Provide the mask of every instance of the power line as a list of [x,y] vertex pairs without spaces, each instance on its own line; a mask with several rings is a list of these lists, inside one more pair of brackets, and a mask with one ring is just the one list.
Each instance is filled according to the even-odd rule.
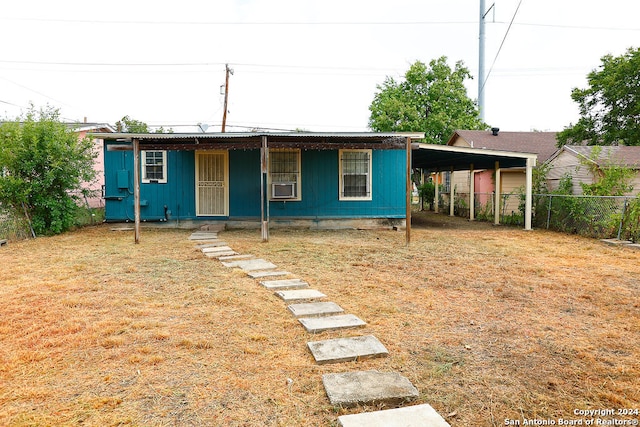
[[251,26],[280,26],[284,25],[299,26],[351,26],[358,25],[369,26],[420,25],[460,25],[475,24],[475,22],[469,21],[398,21],[394,22],[384,21],[279,21],[171,21],[121,20],[99,20],[77,19],[35,18],[26,18],[20,17],[16,18],[2,17],[2,20],[34,22],[48,22],[89,24],[126,25],[187,25],[191,26],[195,25],[210,26],[236,26],[240,25]]
[[4,77],[0,76],[0,79],[4,80],[17,86],[29,91],[61,104],[66,106],[71,107],[70,105],[63,102],[47,95],[34,89],[30,88],[26,86],[11,80]]
[[[404,25],[417,26],[433,25],[437,26],[444,25],[476,25],[477,21],[398,21],[394,22],[384,21],[262,21],[173,21],[169,20],[161,21],[129,20],[108,20],[74,19],[36,18],[12,17],[0,17],[0,20],[28,22],[47,22],[69,24],[69,23],[86,24],[125,25],[151,25],[226,26],[281,26],[285,25],[296,26],[386,26]],[[585,30],[610,31],[640,31],[640,28],[624,27],[596,26],[561,24],[531,23],[522,22],[512,24],[518,26],[529,26],[553,28]],[[497,24],[507,24],[507,21],[492,21]]]
[[489,70],[483,82],[482,86],[481,91],[484,91],[484,88],[489,77],[490,76],[494,66],[503,47],[511,28],[519,10],[523,0],[520,0],[512,18],[506,31],[502,41],[499,47],[495,57]]

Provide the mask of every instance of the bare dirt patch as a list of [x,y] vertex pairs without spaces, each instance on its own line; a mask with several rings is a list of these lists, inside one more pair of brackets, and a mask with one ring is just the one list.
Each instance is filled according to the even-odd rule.
[[[640,408],[640,251],[607,246],[597,241],[543,231],[526,231],[458,220],[458,225],[435,225],[444,218],[420,218],[413,226],[411,247],[406,247],[403,231],[322,231],[272,230],[270,243],[260,243],[260,231],[225,231],[220,235],[235,251],[257,255],[302,278],[369,325],[356,331],[308,335],[280,300],[237,269],[228,269],[195,249],[185,230],[143,230],[141,244],[134,246],[131,232],[113,232],[105,225],[60,236],[12,243],[0,250],[0,425],[156,425],[305,426],[336,425],[337,416],[376,408],[341,409],[330,406],[320,380],[323,373],[373,369],[401,372],[421,391],[418,403],[429,403],[454,426],[503,426],[506,419],[554,419],[571,417],[575,409]],[[306,341],[372,333],[389,349],[390,357],[335,365],[316,365],[306,347]]]

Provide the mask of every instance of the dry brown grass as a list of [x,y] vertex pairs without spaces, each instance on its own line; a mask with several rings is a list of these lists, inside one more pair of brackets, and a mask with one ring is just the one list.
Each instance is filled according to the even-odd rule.
[[[309,335],[287,311],[285,304],[240,271],[226,268],[195,250],[186,230],[143,230],[141,245],[133,245],[131,233],[113,232],[105,225],[50,238],[11,243],[0,251],[0,425],[125,425],[332,426],[339,415],[376,408],[341,409],[330,406],[321,383],[322,373],[372,369],[401,372],[420,390],[419,403],[430,403],[454,426],[498,426],[506,419],[571,417],[574,409],[640,408],[640,251],[610,247],[593,240],[541,231],[528,232],[438,217],[435,221],[424,219],[414,226],[410,248],[404,246],[404,233],[389,231],[318,231],[272,230],[269,244],[259,243],[259,231],[228,231],[220,234],[236,251],[258,255],[295,274],[368,323],[365,329]],[[317,367],[305,346],[309,340],[374,333],[390,351],[389,358]]]

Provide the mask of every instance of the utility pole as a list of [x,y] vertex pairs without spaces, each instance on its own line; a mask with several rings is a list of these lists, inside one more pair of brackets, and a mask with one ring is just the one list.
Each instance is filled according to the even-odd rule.
[[478,83],[478,106],[480,115],[480,119],[484,122],[485,105],[484,98],[484,71],[485,63],[484,65],[485,47],[485,0],[480,0],[479,36],[479,60]]
[[228,98],[229,78],[230,74],[233,75],[233,70],[229,68],[229,64],[225,64],[225,75],[224,98],[224,107],[222,123],[221,132],[223,133],[225,132],[228,104]]
[[489,12],[493,9],[495,15],[495,2],[489,9],[485,11],[485,0],[480,0],[479,27],[479,60],[478,83],[478,106],[481,120],[484,121],[485,117],[485,96],[484,87],[486,82],[485,73],[485,19]]

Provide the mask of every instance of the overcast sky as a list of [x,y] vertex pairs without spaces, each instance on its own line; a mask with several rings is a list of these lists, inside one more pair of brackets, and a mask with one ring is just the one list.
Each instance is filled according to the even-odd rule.
[[[447,56],[451,65],[461,59],[475,78],[467,82],[469,97],[477,100],[478,78],[479,0],[171,0],[93,0],[23,0],[3,2],[0,12],[0,117],[16,118],[32,101],[37,107],[47,104],[60,108],[63,119],[114,123],[125,114],[154,126],[173,127],[176,132],[192,131],[197,123],[209,124],[209,131],[219,131],[224,107],[220,87],[224,82],[226,62],[234,72],[230,79],[227,131],[243,131],[253,128],[290,129],[343,132],[367,130],[369,107],[377,88],[388,75],[400,79],[412,63]],[[605,54],[621,55],[630,47],[640,47],[640,3],[635,0],[497,0],[486,18],[486,72],[493,66],[485,86],[486,123],[508,131],[559,130],[578,119],[578,109],[570,97],[572,87],[586,87],[586,73],[599,66]],[[487,9],[495,2],[486,0]]]

